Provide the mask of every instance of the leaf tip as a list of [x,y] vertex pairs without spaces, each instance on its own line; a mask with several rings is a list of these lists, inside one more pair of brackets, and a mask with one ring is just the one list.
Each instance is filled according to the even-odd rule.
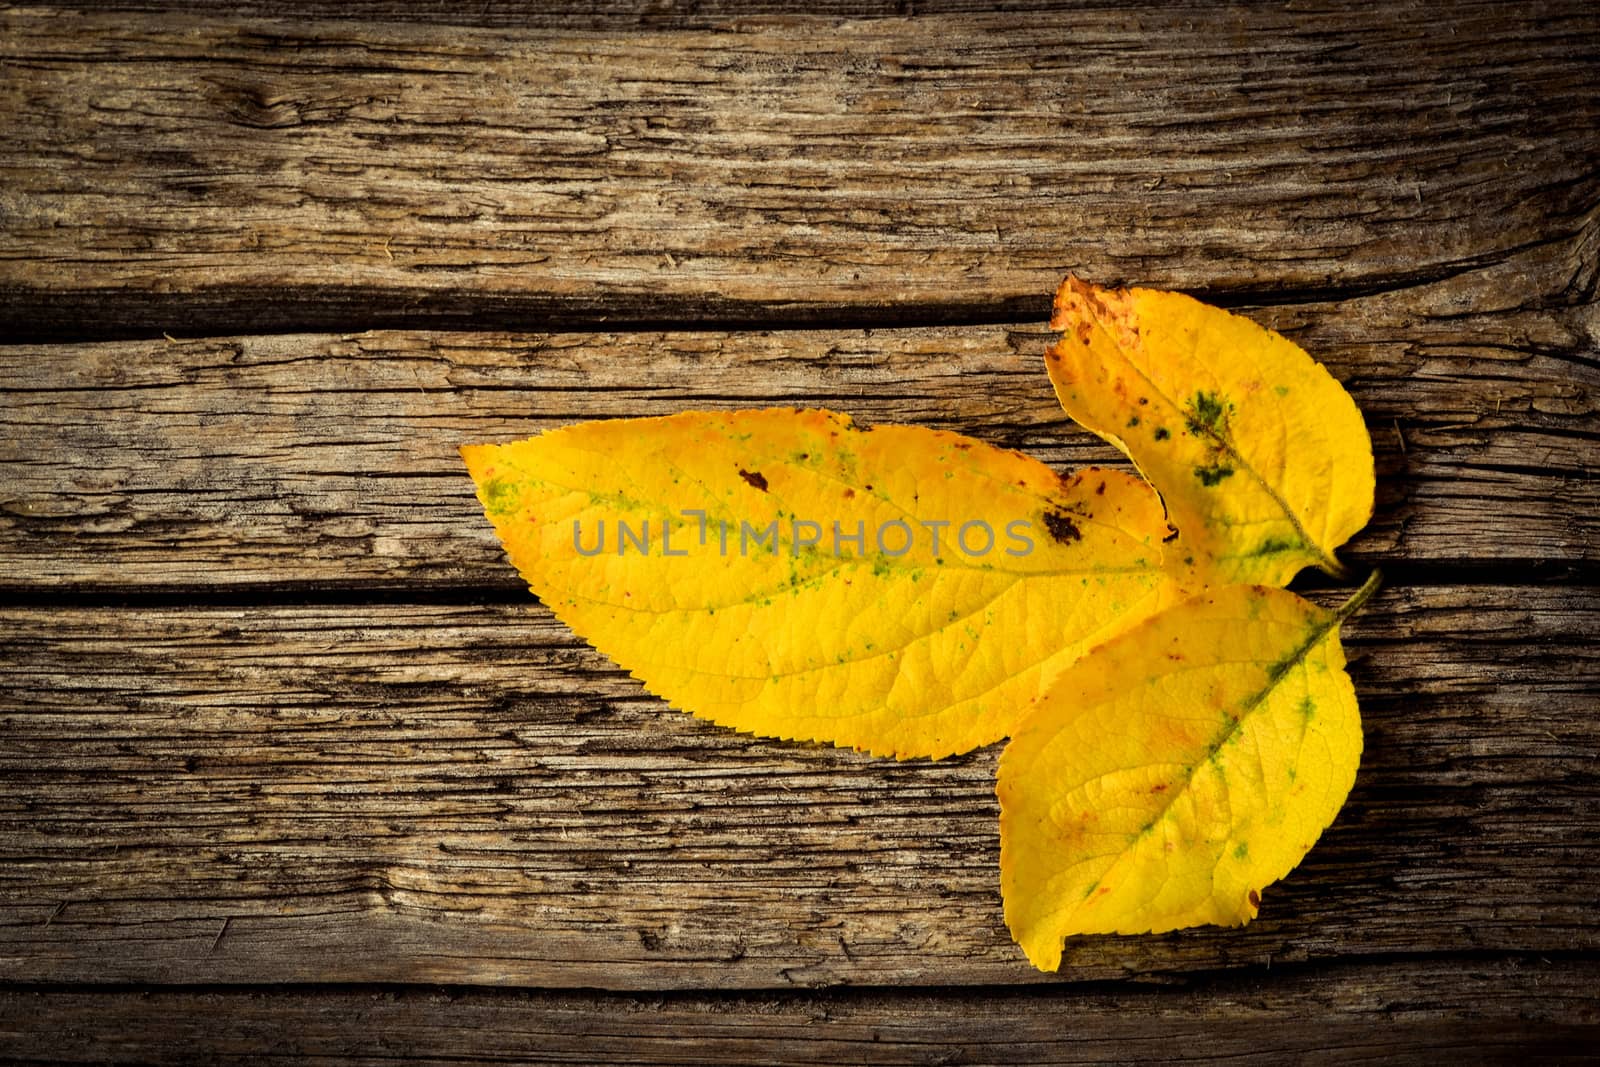
[[1024,952],[1031,964],[1038,970],[1045,973],[1058,973],[1064,956],[1064,938],[1060,936],[1053,936],[1048,944],[1042,945],[1037,944],[1023,945]]
[[482,443],[465,443],[458,446],[457,451],[472,476],[477,479],[479,473],[486,465],[489,457],[499,446]]
[[1092,307],[1104,308],[1100,294],[1108,291],[1069,273],[1063,278],[1054,297],[1050,329],[1063,330],[1084,318],[1084,312]]

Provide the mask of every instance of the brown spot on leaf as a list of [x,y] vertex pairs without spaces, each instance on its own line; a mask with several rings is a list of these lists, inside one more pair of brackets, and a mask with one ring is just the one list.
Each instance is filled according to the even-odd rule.
[[768,483],[764,476],[759,472],[753,472],[740,468],[738,473],[741,478],[754,488],[764,492],[768,490]]
[[1081,530],[1069,515],[1059,511],[1044,512],[1043,521],[1049,534],[1057,543],[1065,544],[1081,540]]
[[1254,888],[1248,891],[1248,899],[1252,908],[1259,908],[1261,900],[1259,894]]
[[1098,485],[1095,491],[1097,495],[1104,495],[1107,484],[1105,481],[1101,481]]
[[854,497],[855,491],[851,488],[845,488],[842,495],[847,499]]

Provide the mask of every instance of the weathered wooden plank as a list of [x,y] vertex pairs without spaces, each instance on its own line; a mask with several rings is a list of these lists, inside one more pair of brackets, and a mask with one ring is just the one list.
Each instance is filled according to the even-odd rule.
[[[228,14],[255,19],[422,23],[483,27],[637,31],[711,27],[731,20],[796,15],[796,5],[779,0],[656,0],[646,5],[623,0],[495,0],[494,4],[452,2],[445,0],[236,0],[228,5]],[[804,15],[843,19],[892,18],[950,14],[1069,17],[1091,8],[1126,8],[1111,0],[934,0],[818,0],[805,6]],[[203,0],[24,0],[14,6],[80,11],[216,14],[216,6]],[[1200,0],[1152,0],[1146,7],[1196,10],[1215,15],[1218,5]],[[1234,7],[1267,6],[1259,0],[1246,0]]]
[[[455,450],[463,441],[516,438],[564,422],[711,407],[829,406],[870,422],[910,422],[944,427],[1027,451],[1059,466],[1122,462],[1118,453],[1064,420],[1042,368],[1048,333],[1036,327],[994,326],[905,330],[639,334],[367,334],[0,347],[0,587],[12,590],[376,588],[519,588],[479,510]],[[1549,576],[1592,565],[1600,551],[1600,423],[1600,323],[1591,286],[1597,263],[1592,225],[1583,245],[1531,253],[1434,285],[1336,303],[1259,309],[1253,314],[1297,338],[1349,384],[1371,427],[1381,475],[1377,514],[1347,553],[1357,562],[1483,569],[1503,578],[1508,565]],[[1566,303],[1545,303],[1554,272],[1575,278]]]
[[16,338],[261,332],[382,326],[774,321],[867,325],[1041,316],[1063,270],[1233,295],[1372,291],[1446,276],[1573,233],[1600,197],[1600,95],[1593,90],[1600,26],[1590,3],[1412,2],[1350,10],[1239,6],[1202,18],[1186,7],[1110,6],[1050,17],[940,15],[911,19],[748,19],[639,36],[560,29],[496,29],[15,8],[0,15],[0,333]]
[[1591,962],[1448,960],[1265,972],[1166,989],[989,991],[942,995],[869,992],[653,997],[476,990],[283,990],[0,991],[0,1046],[13,1061],[181,1063],[441,1064],[560,1063],[831,1065],[1139,1063],[1170,1062],[1180,1050],[1183,1063],[1344,1065],[1449,1059],[1454,1064],[1581,1061],[1600,1037],[1594,994],[1600,969]]
[[[0,703],[0,978],[33,982],[429,982],[635,989],[1002,983],[1039,981],[1003,929],[998,891],[994,749],[939,763],[876,761],[850,752],[752,740],[666,709],[534,606],[375,605],[250,608],[7,608],[0,617],[6,642]],[[1089,980],[1403,954],[1595,951],[1600,945],[1593,867],[1600,860],[1595,595],[1593,588],[1460,586],[1389,590],[1345,630],[1367,728],[1362,770],[1349,804],[1300,869],[1266,893],[1262,917],[1245,929],[1075,940],[1063,976]]]

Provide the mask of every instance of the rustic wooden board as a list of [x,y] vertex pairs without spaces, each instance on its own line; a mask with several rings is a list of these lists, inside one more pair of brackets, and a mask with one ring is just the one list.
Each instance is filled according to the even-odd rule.
[[1260,4],[1199,17],[1184,7],[1115,6],[1034,18],[950,14],[911,19],[753,18],[647,34],[233,19],[211,15],[6,9],[0,22],[0,188],[0,330],[15,338],[228,334],[373,326],[804,322],[851,325],[1041,317],[1063,270],[1237,297],[1349,296],[1440,279],[1576,233],[1600,196],[1600,95],[1593,90],[1600,20],[1587,2],[1511,5],[1487,1],[1307,12]]
[[[0,1059],[18,1062],[933,1062],[1515,1060],[1582,1056],[1600,1035],[1600,851],[1597,401],[1600,391],[1600,14],[1590,2],[1402,1],[1362,11],[1237,4],[945,0],[853,0],[818,0],[797,18],[767,0],[650,3],[249,0],[224,15],[194,0],[73,0],[0,9]],[[1377,515],[1346,556],[1388,570],[1392,587],[1346,628],[1368,746],[1355,792],[1333,827],[1248,929],[1073,941],[1059,978],[1034,973],[1005,934],[997,892],[994,753],[904,764],[738,736],[664,709],[521,592],[474,504],[453,448],[580,419],[794,403],[968,432],[1064,466],[1119,459],[1062,419],[1039,366],[1049,295],[1065,271],[1193,291],[1283,329],[1329,363],[1367,413],[1381,472]]]
[[[947,761],[881,761],[831,749],[755,741],[666,709],[533,605],[373,605],[240,608],[8,608],[0,616],[8,647],[0,709],[0,975],[27,982],[416,982],[628,989],[728,989],[830,984],[958,985],[1040,982],[1003,929],[998,891],[994,749]],[[1334,826],[1247,929],[1073,941],[1062,974],[1081,981],[1372,957],[1475,952],[1566,953],[1600,949],[1593,870],[1599,859],[1595,591],[1555,587],[1454,586],[1387,591],[1345,629],[1368,738],[1358,785]]]
[[1179,1053],[1184,1063],[1345,1065],[1448,1058],[1454,1064],[1579,1061],[1600,1036],[1594,993],[1600,972],[1593,962],[1471,960],[1466,962],[1402,961],[1384,967],[1282,968],[1166,989],[966,991],[951,995],[865,991],[819,994],[642,997],[482,990],[370,989],[0,991],[0,1046],[20,1061],[256,1064],[270,1060],[342,1065],[426,1062],[446,1064],[539,1063],[895,1065],[1171,1062]]
[[[694,407],[829,406],[871,422],[913,422],[952,429],[1035,454],[1061,467],[1123,462],[1117,452],[1065,420],[1042,368],[1049,333],[1036,325],[711,333],[467,334],[403,332],[0,347],[0,587],[16,594],[46,590],[278,590],[300,587],[512,590],[519,587],[473,497],[455,448],[468,440],[507,440],[578,419],[665,414]],[[1534,251],[1431,285],[1333,303],[1257,309],[1252,314],[1301,341],[1349,385],[1368,418],[1381,475],[1377,514],[1346,554],[1360,564],[1559,576],[1591,568],[1600,552],[1600,353],[1593,285],[1600,228],[1592,225],[1578,244]],[[1556,277],[1577,278],[1569,304],[1549,302]]]
[[[415,23],[519,29],[622,30],[641,32],[664,29],[707,28],[735,20],[797,16],[796,5],[778,0],[653,0],[645,4],[614,0],[341,0],[230,0],[225,15],[255,19]],[[1133,12],[1131,5],[1117,0],[915,0],[816,0],[806,4],[800,17],[821,16],[838,19],[927,17],[933,15],[1006,15],[1022,26],[1030,18],[1106,17],[1105,11]],[[217,5],[202,0],[23,0],[14,6],[66,10],[219,15]],[[1138,11],[1159,9],[1216,15],[1225,6],[1206,0],[1148,0]],[[1250,17],[1252,8],[1277,6],[1264,0],[1235,0],[1227,14],[1237,18]],[[1445,4],[1434,4],[1430,11],[1447,11]],[[1310,5],[1296,10],[1309,14]]]

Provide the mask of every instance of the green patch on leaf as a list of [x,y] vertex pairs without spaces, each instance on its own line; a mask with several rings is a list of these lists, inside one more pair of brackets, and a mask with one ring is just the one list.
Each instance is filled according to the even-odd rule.
[[1302,550],[1303,545],[1287,539],[1269,537],[1252,549],[1248,554],[1253,557],[1265,556]]
[[1232,410],[1232,404],[1219,394],[1202,391],[1197,391],[1187,407],[1186,424],[1191,433],[1222,437],[1226,430],[1227,419]]
[[493,514],[504,514],[514,509],[517,503],[518,495],[516,483],[503,479],[491,479],[483,487],[483,497],[486,512]]

